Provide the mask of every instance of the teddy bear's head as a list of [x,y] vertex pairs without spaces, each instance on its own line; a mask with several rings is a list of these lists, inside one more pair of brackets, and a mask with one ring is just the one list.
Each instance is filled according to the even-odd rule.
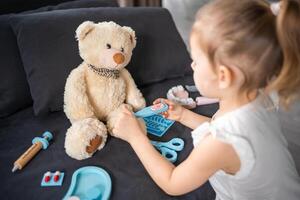
[[77,28],[76,33],[76,37],[78,41],[80,55],[87,64],[95,66],[97,68],[105,68],[111,70],[119,70],[125,67],[129,62],[131,58],[133,50],[136,44],[135,32],[129,27],[123,26],[123,27],[113,22],[104,22],[96,23],[89,21],[85,21]]

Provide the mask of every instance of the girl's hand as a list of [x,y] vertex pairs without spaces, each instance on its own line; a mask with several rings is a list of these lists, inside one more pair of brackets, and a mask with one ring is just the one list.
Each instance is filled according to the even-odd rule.
[[130,143],[131,139],[133,138],[137,138],[137,136],[141,135],[145,135],[145,134],[138,120],[130,110],[125,106],[127,105],[123,105],[121,111],[116,120],[116,122],[112,131],[114,136],[121,139],[126,141]]
[[180,105],[177,104],[167,99],[159,98],[153,102],[153,104],[157,104],[162,102],[167,104],[169,107],[167,111],[162,113],[163,117],[171,120],[180,121],[182,118],[183,113],[185,109],[185,108]]

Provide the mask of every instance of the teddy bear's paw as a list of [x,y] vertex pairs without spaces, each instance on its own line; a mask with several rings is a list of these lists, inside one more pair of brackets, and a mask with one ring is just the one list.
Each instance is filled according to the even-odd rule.
[[80,160],[88,158],[92,156],[94,152],[98,149],[99,150],[103,148],[105,144],[107,137],[107,130],[105,126],[102,122],[97,119],[93,118],[87,118],[73,123],[71,127],[67,131],[65,141],[65,149],[67,154],[71,157],[75,159]]
[[132,107],[134,108],[134,111],[136,111],[140,110],[146,106],[146,103],[144,98],[142,97],[138,97],[140,98],[136,98],[132,103]]

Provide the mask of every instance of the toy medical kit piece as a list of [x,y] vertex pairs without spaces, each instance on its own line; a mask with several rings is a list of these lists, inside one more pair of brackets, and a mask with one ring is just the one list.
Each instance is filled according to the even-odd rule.
[[58,182],[61,176],[61,173],[58,171],[57,170],[54,174],[54,178],[53,176],[54,182]]
[[149,117],[154,115],[159,114],[168,110],[168,105],[164,103],[159,103],[154,105],[153,105],[145,108],[135,113],[135,116],[138,118],[142,118]]
[[64,178],[64,173],[62,172],[57,171],[54,173],[52,173],[49,171],[45,173],[42,179],[41,184],[42,187],[53,186],[61,186]]
[[197,97],[196,100],[198,106],[203,105],[205,105],[217,103],[220,101],[218,99],[203,97],[202,95],[201,97]]
[[46,182],[46,183],[50,181],[51,177],[51,172],[49,171],[47,172],[46,172],[43,178],[44,182]]
[[168,129],[172,126],[175,121],[166,119],[163,116],[159,115],[151,115],[153,116],[143,118],[146,124],[147,132],[153,135],[160,137],[164,135]]
[[159,114],[168,110],[168,105],[162,102],[145,108],[135,113],[135,116],[139,118],[143,118],[146,124],[147,132],[153,135],[161,137],[163,135],[164,135],[167,130],[173,125],[174,122],[175,121],[166,119],[160,115]]
[[49,141],[52,140],[53,136],[49,131],[47,131],[43,133],[43,138],[39,137],[35,137],[32,141],[32,146],[24,153],[14,162],[14,166],[12,170],[12,172],[14,172],[19,169],[20,171],[43,147],[44,150],[48,148],[49,144]]
[[[205,96],[200,96],[195,98],[197,99],[195,100],[197,105],[199,106],[204,105],[218,103],[219,101],[219,99],[204,97]],[[188,91],[191,92],[198,92],[198,90],[195,85],[187,85],[185,86]]]
[[88,200],[86,199],[93,200],[108,200],[110,196],[111,190],[112,185],[110,176],[109,175],[104,169],[98,167],[92,166],[86,166],[88,167],[83,167],[76,170],[72,176],[71,184],[69,188],[67,193],[63,199],[64,200]]
[[167,93],[167,98],[172,101],[189,109],[192,109],[196,107],[196,102],[191,98],[189,96],[188,92],[184,89],[182,85],[177,85],[179,86],[172,87]]
[[[178,104],[183,106],[188,109],[192,109],[198,106],[216,103],[220,101],[217,99],[204,97],[202,96],[196,98],[196,101],[195,101],[191,98],[189,96],[188,92],[184,89],[182,85],[178,85],[178,86],[173,87],[168,91],[167,96],[168,99]],[[191,86],[187,85],[185,86],[189,92],[198,92],[197,88],[195,86]]]
[[152,145],[158,150],[159,150],[164,157],[168,160],[173,163],[176,162],[178,155],[177,157],[177,152],[182,150],[184,147],[184,141],[180,138],[173,138],[173,139],[167,142],[165,142],[151,141]]

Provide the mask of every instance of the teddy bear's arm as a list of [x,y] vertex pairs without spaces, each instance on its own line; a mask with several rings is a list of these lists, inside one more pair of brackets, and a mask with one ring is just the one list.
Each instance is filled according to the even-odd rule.
[[85,75],[83,66],[78,66],[80,67],[76,68],[72,71],[67,79],[65,87],[64,100],[64,110],[67,116],[70,120],[72,122],[73,122],[77,120],[96,116],[94,114],[93,108],[90,103],[86,92],[86,88]]
[[145,107],[146,103],[144,98],[142,94],[138,88],[137,87],[132,77],[129,72],[125,69],[122,69],[121,74],[121,75],[125,81],[126,85],[126,103],[131,104],[135,112],[136,111],[141,109]]

